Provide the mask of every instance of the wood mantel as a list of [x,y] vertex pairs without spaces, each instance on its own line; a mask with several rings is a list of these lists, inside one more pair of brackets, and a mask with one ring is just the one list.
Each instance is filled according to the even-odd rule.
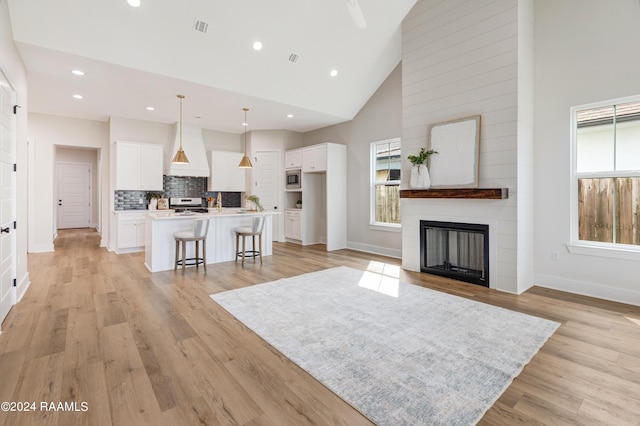
[[439,198],[462,199],[508,199],[508,188],[433,188],[431,189],[409,189],[400,191],[400,198]]

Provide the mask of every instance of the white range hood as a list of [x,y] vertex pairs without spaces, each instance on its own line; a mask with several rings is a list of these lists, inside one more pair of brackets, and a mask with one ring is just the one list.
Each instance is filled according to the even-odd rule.
[[173,157],[179,148],[180,144],[179,123],[175,124],[175,136],[172,150],[170,152],[165,165],[165,175],[172,176],[208,177],[210,173],[206,152],[202,135],[202,128],[195,126],[182,123],[182,143],[183,149],[189,161],[189,164],[175,164],[171,162]]

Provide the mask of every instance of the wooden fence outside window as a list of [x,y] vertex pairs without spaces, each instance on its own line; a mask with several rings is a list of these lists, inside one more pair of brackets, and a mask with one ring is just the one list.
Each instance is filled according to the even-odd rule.
[[400,224],[400,185],[376,185],[376,213],[375,222]]
[[578,180],[579,202],[579,239],[581,240],[636,245],[640,245],[640,177],[625,177],[623,178],[591,178]]

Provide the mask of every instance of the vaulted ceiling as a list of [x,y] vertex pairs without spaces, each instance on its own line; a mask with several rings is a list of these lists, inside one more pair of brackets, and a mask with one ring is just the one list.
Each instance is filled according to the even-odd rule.
[[[243,107],[249,108],[249,129],[285,129],[303,132],[352,119],[401,60],[401,22],[417,0],[142,0],[139,8],[130,7],[125,0],[8,0],[14,38],[28,72],[29,110],[33,112],[105,121],[113,116],[169,123],[177,122],[179,113],[178,93],[184,95],[184,122],[210,129],[238,133],[242,132]],[[367,24],[365,29],[358,28],[350,12],[349,4],[358,4]],[[257,52],[251,47],[256,40],[262,42],[263,48]],[[84,77],[71,74],[74,68],[84,71]],[[334,68],[338,73],[334,78],[329,75]],[[74,99],[73,94],[82,95],[83,99]]]

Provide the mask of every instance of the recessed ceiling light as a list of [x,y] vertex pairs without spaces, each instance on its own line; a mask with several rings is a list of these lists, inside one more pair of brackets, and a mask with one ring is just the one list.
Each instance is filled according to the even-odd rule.
[[73,98],[78,99],[83,99],[83,96],[79,94],[75,94],[74,93]]
[[156,109],[152,106],[148,106],[147,105],[146,110],[150,111],[154,111]]
[[127,2],[130,6],[135,7],[139,7],[141,4],[141,0],[127,0]]
[[80,76],[84,76],[85,74],[82,70],[76,69],[72,70],[72,72],[74,75]]
[[293,115],[291,114],[287,114],[287,118],[293,118]]
[[243,126],[248,126],[248,123],[247,122],[243,122],[242,125]]
[[330,76],[333,77],[337,76],[338,72],[336,69],[334,69],[330,71]]
[[253,49],[257,51],[261,50],[263,46],[261,42],[259,41],[257,41],[253,43]]

